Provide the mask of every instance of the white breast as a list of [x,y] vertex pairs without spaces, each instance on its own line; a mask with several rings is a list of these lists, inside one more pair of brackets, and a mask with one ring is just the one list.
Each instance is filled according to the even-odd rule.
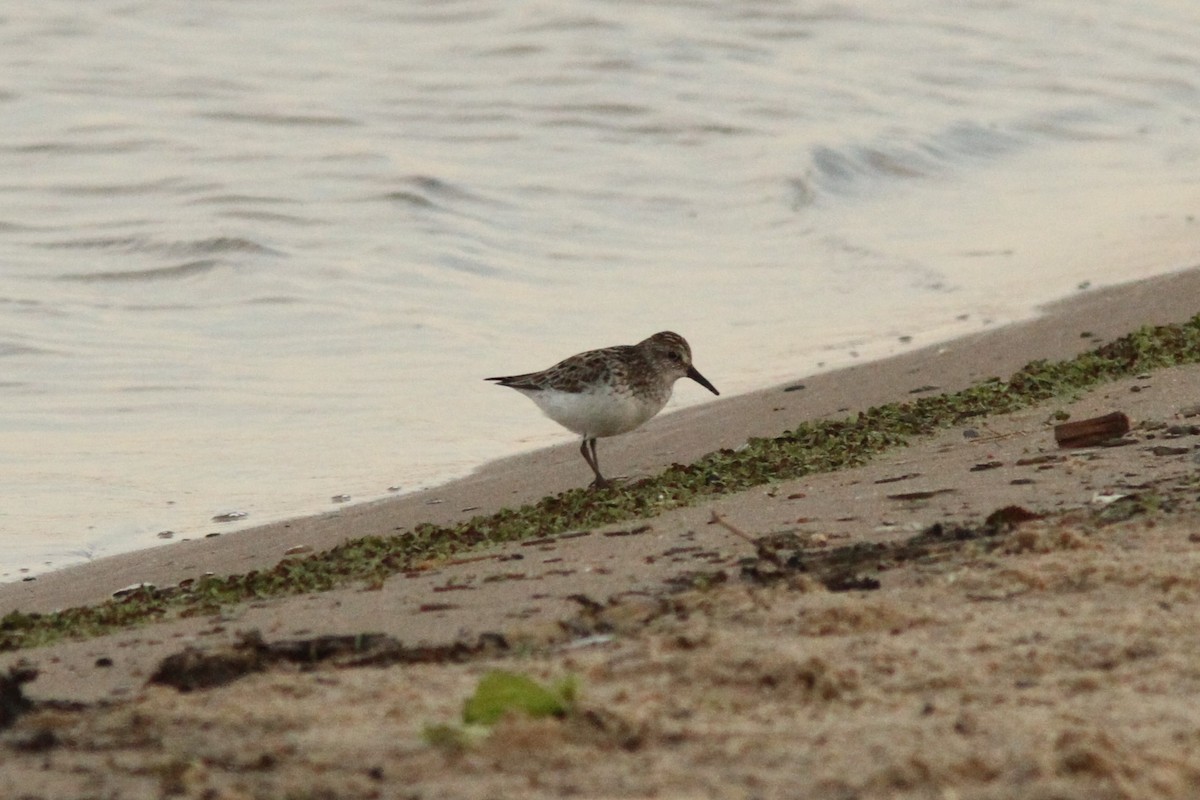
[[548,417],[568,429],[586,438],[613,436],[633,430],[657,414],[670,398],[671,390],[668,386],[665,391],[646,395],[605,391],[588,391],[577,393],[569,393],[550,390],[519,390],[535,402]]

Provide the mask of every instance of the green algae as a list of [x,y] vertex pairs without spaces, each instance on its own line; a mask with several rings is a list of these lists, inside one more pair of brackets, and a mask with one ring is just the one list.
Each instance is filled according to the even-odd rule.
[[555,717],[564,717],[573,710],[578,692],[578,680],[573,676],[569,675],[552,685],[544,685],[522,674],[504,670],[492,670],[481,678],[473,695],[464,702],[462,718],[464,724],[494,725],[508,713],[520,713],[532,718]]
[[117,600],[45,614],[14,611],[0,619],[0,652],[42,645],[67,637],[89,637],[172,617],[211,614],[238,602],[317,592],[358,583],[377,585],[396,573],[412,570],[422,563],[488,545],[557,534],[646,517],[768,483],[857,466],[916,437],[984,416],[1013,412],[1055,398],[1066,398],[1102,383],[1169,366],[1200,362],[1200,318],[1200,314],[1182,324],[1142,328],[1096,349],[1064,361],[1033,361],[1006,380],[991,378],[960,391],[875,407],[843,419],[804,422],[776,437],[753,438],[737,450],[721,449],[687,465],[674,464],[658,475],[606,490],[577,489],[546,497],[536,503],[473,518],[452,526],[421,524],[405,534],[359,538],[302,559],[287,559],[271,568],[237,575],[202,577],[183,588],[155,589],[147,586]]

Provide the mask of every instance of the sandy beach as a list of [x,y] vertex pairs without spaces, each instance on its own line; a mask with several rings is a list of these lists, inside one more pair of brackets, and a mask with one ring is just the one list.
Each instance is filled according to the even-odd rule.
[[[1192,701],[1200,679],[1200,515],[1196,457],[1200,450],[1200,365],[1188,364],[1136,375],[1008,414],[973,419],[885,452],[861,466],[762,485],[649,517],[461,553],[364,585],[255,601],[4,654],[0,669],[12,670],[0,707],[0,778],[21,797],[964,797],[1188,797],[1200,786],[1200,711]],[[1082,293],[1028,322],[674,413],[601,445],[605,469],[632,481],[810,420],[842,419],[877,405],[954,392],[1037,360],[1066,360],[1146,325],[1181,324],[1200,312],[1200,269]],[[0,612],[43,613],[106,602],[118,590],[142,583],[171,588],[203,576],[248,573],[366,536],[387,536],[530,504],[590,480],[575,443],[490,464],[466,479],[417,494],[208,539],[176,543],[0,586]],[[575,675],[579,694],[565,718],[506,717],[488,734],[466,741],[429,736],[429,725],[455,726],[480,677],[497,668],[549,682]],[[1062,450],[1053,439],[1054,424],[1112,413],[1126,413],[1134,427],[1118,446]],[[718,387],[720,365],[705,365]]]

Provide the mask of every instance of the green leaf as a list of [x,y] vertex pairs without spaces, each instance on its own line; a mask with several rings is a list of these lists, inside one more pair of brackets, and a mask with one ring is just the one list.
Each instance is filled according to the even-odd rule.
[[464,703],[463,719],[466,724],[492,725],[511,710],[524,713],[531,717],[564,716],[569,710],[575,695],[575,681],[569,677],[554,688],[548,688],[523,675],[501,670],[496,670],[488,673],[481,679],[474,694]]

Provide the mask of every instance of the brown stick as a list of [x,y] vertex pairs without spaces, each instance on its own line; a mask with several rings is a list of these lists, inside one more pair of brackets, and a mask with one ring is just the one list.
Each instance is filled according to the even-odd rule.
[[717,524],[734,534],[753,544],[757,545],[757,540],[753,537],[740,529],[729,522],[714,509],[711,512],[710,524]]

